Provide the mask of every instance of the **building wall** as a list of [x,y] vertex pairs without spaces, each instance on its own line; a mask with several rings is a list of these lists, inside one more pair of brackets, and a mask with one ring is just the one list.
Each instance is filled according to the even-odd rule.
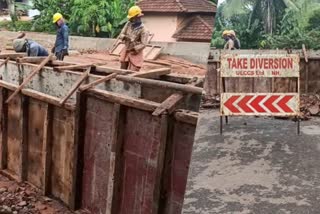
[[155,34],[152,41],[167,42],[174,42],[177,40],[173,38],[172,37],[176,30],[177,26],[178,17],[174,14],[163,15],[157,14],[145,14],[144,18],[143,16],[143,21],[146,27],[150,32]]

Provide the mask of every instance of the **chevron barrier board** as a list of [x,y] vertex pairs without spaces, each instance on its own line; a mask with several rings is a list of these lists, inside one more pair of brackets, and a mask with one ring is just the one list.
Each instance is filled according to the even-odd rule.
[[297,116],[299,113],[299,102],[300,104],[299,94],[295,93],[223,93],[221,99],[221,114],[226,116],[237,115],[246,115],[269,116]]
[[295,54],[254,54],[256,55],[250,54],[229,53],[221,56],[221,77],[258,77],[299,77],[299,72],[300,68],[299,65],[300,59],[299,55]]

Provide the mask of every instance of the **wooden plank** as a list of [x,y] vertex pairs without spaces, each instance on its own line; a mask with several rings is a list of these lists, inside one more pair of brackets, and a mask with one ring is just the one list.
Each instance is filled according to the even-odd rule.
[[[36,99],[42,101],[46,103],[49,103],[56,106],[60,106],[60,99],[56,97],[45,94],[31,89],[22,89],[22,94]],[[17,89],[18,86],[14,85],[15,84],[8,83],[2,80],[0,80],[0,86],[13,91]],[[75,110],[75,105],[66,103],[66,104],[63,105],[63,108],[73,111]]]
[[29,103],[29,98],[25,96],[23,96],[21,97],[22,101],[21,102],[22,114],[20,118],[20,121],[22,129],[22,138],[20,142],[21,149],[20,150],[20,181],[22,182],[27,180],[27,176],[28,152],[28,123],[29,117],[28,113]]
[[6,61],[3,61],[0,65],[0,69],[3,65],[7,64],[7,62],[11,59],[9,57],[4,60]]
[[54,70],[59,71],[71,70],[76,69],[88,69],[88,67],[92,67],[94,65],[91,63],[89,64],[80,64],[70,65],[55,67]]
[[120,112],[121,106],[118,104],[114,104],[112,120],[112,126],[113,126],[112,130],[111,143],[111,148],[110,159],[108,168],[109,174],[107,189],[108,193],[107,193],[106,214],[111,214],[112,212],[112,207],[114,199],[113,200],[115,188],[116,168],[117,149],[119,130],[118,132],[120,120]]
[[25,57],[27,55],[24,53],[3,53],[1,54],[0,55],[0,59],[5,59],[9,57],[11,59],[16,59],[21,57]]
[[142,110],[149,111],[153,112],[159,105],[159,103],[157,103],[150,101],[141,99],[137,99],[127,96],[115,93],[104,91],[106,90],[94,89],[90,89],[86,92],[89,94],[93,96],[98,97],[105,100],[127,106],[136,108]]
[[112,73],[114,74],[111,74],[105,77],[103,77],[97,80],[85,85],[80,86],[79,89],[80,91],[84,91],[94,87],[99,84],[104,83],[102,82],[106,82],[114,78],[119,74],[116,73]]
[[170,115],[174,110],[174,109],[182,100],[184,96],[180,93],[175,93],[168,98],[162,103],[160,105],[153,113],[152,115],[154,116],[158,116],[164,113],[164,112],[168,112]]
[[115,68],[111,67],[103,66],[96,66],[95,72],[96,70],[96,72],[109,73],[116,73],[121,74],[136,73],[135,71],[128,70]]
[[[39,64],[48,57],[24,57],[22,58],[18,58],[16,61],[19,63],[34,63]],[[54,55],[49,62],[47,64],[53,63],[51,62],[57,59],[56,58]]]
[[33,77],[34,76],[46,65],[48,61],[50,61],[53,55],[51,53],[41,64],[34,69],[23,82],[15,91],[7,100],[6,103],[9,103],[13,97],[19,93],[23,87],[31,81]]
[[[169,125],[168,114],[163,114],[161,115],[160,126],[160,142],[158,160],[157,166],[158,164],[157,171],[157,178],[155,185],[156,186],[154,194],[154,200],[157,212],[158,210],[161,209],[160,203],[159,203],[161,196],[161,191],[162,183],[164,178],[163,178],[165,167],[165,158],[167,146],[167,141],[169,132]],[[162,213],[160,212],[158,212],[158,213]]]
[[193,125],[197,125],[198,117],[198,113],[194,112],[192,112],[185,110],[180,110],[174,114],[176,120]]
[[82,92],[77,92],[76,101],[76,106],[77,106],[75,114],[74,142],[72,150],[74,157],[71,163],[72,178],[71,182],[70,203],[70,208],[74,211],[80,208],[81,200],[81,196],[82,192],[80,187],[82,184],[83,162],[83,154],[85,133],[86,123],[87,99]]
[[158,69],[151,70],[149,71],[141,72],[137,72],[133,74],[128,75],[134,77],[147,78],[156,78],[163,75],[167,75],[171,73],[171,68],[160,68]]
[[7,168],[8,149],[8,104],[5,103],[6,98],[7,100],[8,94],[8,90],[4,88],[1,88],[1,108],[2,108],[0,113],[1,113],[1,156],[1,160],[0,169],[3,170]]
[[90,68],[87,69],[87,70],[80,78],[75,84],[64,98],[60,101],[60,105],[64,105],[65,103],[80,86],[87,78],[88,77],[90,72]]
[[161,81],[157,80],[153,80],[135,77],[132,77],[120,75],[118,77],[117,75],[117,80],[120,80],[124,82],[135,83],[152,87],[159,88],[157,87],[163,88],[167,88],[184,92],[188,93],[197,94],[202,94],[203,89],[199,87],[192,86],[179,84],[175,83]]
[[47,104],[45,119],[43,127],[44,132],[43,133],[42,157],[43,174],[42,193],[42,194],[47,196],[50,192],[50,184],[51,168],[52,148],[52,137],[53,131],[52,127],[53,119],[53,107],[51,104]]

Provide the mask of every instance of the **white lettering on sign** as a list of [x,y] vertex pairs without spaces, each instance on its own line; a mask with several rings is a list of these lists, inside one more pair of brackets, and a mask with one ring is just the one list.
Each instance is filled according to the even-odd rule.
[[299,55],[295,54],[259,54],[255,55],[241,54],[230,54],[232,53],[222,55],[221,60],[221,71],[222,77],[299,77],[299,63],[300,59]]

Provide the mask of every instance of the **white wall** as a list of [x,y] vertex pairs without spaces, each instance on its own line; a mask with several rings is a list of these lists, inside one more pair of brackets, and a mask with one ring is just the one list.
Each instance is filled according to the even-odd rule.
[[162,15],[146,14],[143,18],[143,22],[147,29],[148,29],[150,33],[154,33],[155,34],[152,41],[170,42],[174,42],[177,40],[173,38],[172,37],[176,30],[177,26],[177,19],[178,21],[177,15]]

